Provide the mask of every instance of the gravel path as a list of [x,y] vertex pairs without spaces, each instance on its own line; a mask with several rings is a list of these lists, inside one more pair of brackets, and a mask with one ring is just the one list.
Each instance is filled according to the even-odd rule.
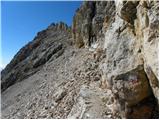
[[62,118],[113,118],[111,106],[107,107],[108,102],[113,103],[113,97],[110,90],[102,90],[99,86],[101,77],[99,76],[99,80],[94,81],[95,76],[99,75],[97,71],[98,67],[98,63],[92,58],[92,53],[85,49],[81,49],[77,50],[73,48],[73,49],[70,48],[65,50],[64,54],[55,60],[47,63],[43,66],[41,70],[36,73],[28,78],[11,86],[7,90],[2,93],[2,118]]

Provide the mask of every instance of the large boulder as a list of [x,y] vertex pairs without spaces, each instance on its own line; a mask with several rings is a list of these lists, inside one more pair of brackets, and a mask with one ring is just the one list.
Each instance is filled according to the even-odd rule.
[[149,87],[149,82],[144,70],[143,65],[140,65],[128,72],[120,74],[114,77],[113,83],[113,87],[112,87],[114,95],[115,93],[116,98],[123,102],[123,103],[127,104],[128,107],[136,104],[145,98],[149,97],[150,96],[152,92],[150,86]]

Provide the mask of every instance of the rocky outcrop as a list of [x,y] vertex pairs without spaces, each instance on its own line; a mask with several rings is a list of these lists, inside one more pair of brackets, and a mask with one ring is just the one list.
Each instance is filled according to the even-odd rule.
[[[127,104],[128,108],[126,106],[126,109],[131,108],[145,99],[150,99],[153,93],[155,97],[158,101],[159,86],[158,85],[158,57],[159,27],[159,14],[158,10],[159,8],[158,1],[111,1],[109,2],[84,2],[82,6],[79,8],[74,17],[72,26],[74,42],[78,47],[82,46],[92,48],[96,48],[95,51],[99,48],[106,52],[106,55],[104,61],[99,63],[101,67],[102,73],[102,86],[107,88],[114,89],[112,90],[120,104],[121,108],[123,108],[118,111],[124,111],[124,114],[120,117],[125,118],[129,118],[134,115],[129,114],[129,117],[125,110],[125,104]],[[83,11],[91,11],[84,14],[82,15]],[[147,111],[143,111],[143,114],[147,114]],[[121,100],[120,96],[123,96],[123,100]],[[140,119],[144,115],[139,115]],[[138,111],[138,106],[136,110],[136,108],[133,109]],[[77,34],[74,30],[78,30]],[[120,78],[115,77],[117,76],[121,76]],[[114,93],[114,90],[117,91],[117,93]],[[146,117],[151,118],[151,115]],[[143,103],[148,104],[147,101]],[[119,91],[123,88],[122,92]],[[86,25],[88,27],[82,27]],[[121,101],[123,101],[123,106],[121,102]],[[140,68],[137,66],[141,66]],[[133,101],[134,103],[130,102]]]
[[137,17],[136,13],[137,15],[137,9],[136,8],[139,3],[139,1],[121,1],[122,3],[118,5],[118,9],[119,9],[117,12],[119,17],[120,17],[127,22],[133,25],[134,23],[134,21]]
[[[135,30],[138,38],[142,41],[141,46],[142,44],[142,50],[144,61],[145,70],[150,81],[150,85],[152,86],[153,92],[156,98],[158,99],[159,89],[158,83],[159,83],[158,79],[159,79],[158,75],[159,67],[158,69],[159,64],[158,57],[158,52],[159,46],[158,48],[159,40],[159,11],[159,1],[150,1],[152,2],[141,1],[140,4],[137,9],[138,10],[137,13],[138,18],[136,22],[135,23]],[[153,72],[148,72],[151,71]]]
[[[153,2],[137,1],[136,2],[130,1],[122,2],[118,3],[116,8],[117,14],[114,21],[111,26],[105,34],[105,43],[104,47],[106,50],[106,61],[103,65],[103,71],[106,76],[106,80],[110,83],[118,82],[115,76],[120,75],[125,73],[128,77],[129,73],[138,67],[135,67],[141,65],[145,68],[138,72],[139,75],[132,78],[135,80],[141,79],[140,81],[142,82],[140,86],[133,87],[131,91],[136,91],[136,93],[129,92],[127,85],[122,87],[124,90],[125,88],[128,90],[122,92],[123,97],[127,99],[131,98],[128,96],[132,96],[132,100],[137,104],[142,101],[145,97],[149,96],[151,91],[149,87],[151,85],[153,95],[158,99],[158,76],[156,76],[158,69],[158,57],[157,59],[158,54],[158,35],[157,33],[159,29],[156,27],[151,28],[152,24],[158,24],[158,2]],[[126,79],[124,75],[124,79],[122,78],[120,79],[122,83],[117,83],[122,86],[124,80],[124,86]],[[138,85],[138,81],[133,83],[128,87],[134,86],[134,83]],[[148,39],[152,39],[155,43],[151,44]],[[127,100],[124,104],[130,106]],[[121,95],[121,91],[120,93],[117,87],[119,97]],[[126,117],[130,118],[131,114],[129,116],[125,115],[122,117]],[[157,37],[150,38],[149,36],[153,36],[157,36]],[[145,77],[138,77],[140,74]],[[120,105],[122,100],[119,99]],[[154,21],[152,16],[154,13]],[[114,87],[114,83],[110,86]],[[140,100],[138,96],[142,97]],[[129,13],[130,10],[133,13]],[[146,90],[146,93],[142,92]],[[146,115],[147,113],[142,112]],[[144,4],[147,5],[148,6],[144,6]],[[151,32],[156,31],[153,33]],[[139,117],[140,118],[141,114]]]
[[136,68],[126,73],[125,73],[115,76],[116,77],[111,79],[113,79],[113,85],[112,90],[118,100],[119,98],[121,102],[122,100],[123,102],[128,105],[126,106],[131,106],[136,104],[145,98],[151,95],[151,88],[150,88],[148,79],[144,71],[143,66],[144,65],[140,65]]
[[[103,34],[103,30],[102,28],[104,23],[112,20],[115,13],[114,8],[115,10],[115,6],[114,1],[104,2],[106,1],[99,2],[87,1],[82,3],[84,4],[77,10],[75,15],[73,19],[72,30],[72,36],[74,39],[74,44],[78,47],[96,47],[96,44],[100,44]],[[99,40],[100,38],[100,41],[96,41]]]
[[12,60],[1,73],[2,75],[1,87],[3,91],[13,84],[24,79],[38,71],[41,67],[43,65],[47,62],[55,59],[60,56],[63,52],[67,44],[70,44],[70,40],[69,42],[70,36],[70,32],[69,34],[70,29],[67,25],[62,22],[55,24],[54,23],[50,25],[47,29],[37,33],[37,35],[34,39],[34,40],[30,42],[22,48],[20,50],[14,57]]
[[[149,82],[147,77],[144,71],[143,65],[140,65],[136,68],[126,73],[121,74],[114,77],[112,83],[113,81],[112,90],[116,100],[118,101],[121,107],[120,108],[120,113],[122,118],[135,118],[134,113],[133,111],[137,111],[141,112],[141,114],[137,114],[136,117],[137,118],[151,118],[152,116],[152,111],[156,106],[156,102],[151,104],[153,104],[153,106],[147,106],[148,102],[141,104],[142,110],[142,112],[139,108],[139,107],[136,108],[137,103],[139,103],[144,100],[151,99],[152,99],[153,95],[150,85],[149,87]],[[143,111],[143,106],[144,106],[148,107],[150,111]],[[145,116],[145,115],[149,113],[151,115]]]

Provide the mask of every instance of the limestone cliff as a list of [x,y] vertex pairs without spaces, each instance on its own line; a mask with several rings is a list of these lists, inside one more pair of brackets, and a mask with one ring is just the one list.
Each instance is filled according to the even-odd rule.
[[158,106],[159,102],[159,78],[158,74],[159,66],[158,60],[159,38],[159,1],[131,1],[127,1],[84,1],[81,6],[77,10],[74,16],[71,28],[61,22],[57,24],[52,24],[45,30],[39,32],[35,38],[18,52],[12,60],[2,72],[1,88],[2,90],[2,118],[85,118],[159,118],[159,110]]
[[[116,2],[110,1],[108,2],[84,2],[84,5],[79,9],[74,17],[73,24],[73,31],[78,29],[78,33],[73,33],[73,37],[77,46],[80,47],[83,45],[87,47],[95,48],[95,54],[98,49],[101,49],[105,52],[106,56],[105,60],[101,63],[101,67],[103,79],[102,80],[106,87],[111,88],[114,95],[121,107],[121,111],[125,111],[127,108],[132,110],[122,113],[122,117],[129,117],[134,118],[134,112],[132,108],[144,99],[148,99],[153,93],[158,102],[159,87],[158,84],[159,83],[158,76],[158,53],[159,31],[159,1],[118,1]],[[83,11],[91,11],[92,6],[94,8],[89,16],[89,20],[86,14],[90,12],[83,13]],[[98,15],[99,19],[100,17],[98,27],[95,21]],[[83,28],[88,22],[91,27],[87,28]],[[141,114],[139,116],[137,112],[137,117],[145,117]],[[145,104],[141,109],[144,109]],[[86,32],[86,30],[90,31],[92,32]],[[86,10],[85,6],[88,6]],[[129,111],[133,111],[131,114]],[[137,109],[140,109],[138,106]]]
[[104,35],[103,27],[107,27],[107,24],[105,24],[105,22],[108,23],[113,20],[113,16],[115,15],[115,6],[114,1],[110,1],[106,2],[106,1],[101,2],[85,1],[81,7],[77,10],[75,15],[73,19],[72,32],[72,37],[74,38],[74,42],[77,47],[89,47],[93,46],[94,48],[96,42],[100,44],[103,41]]

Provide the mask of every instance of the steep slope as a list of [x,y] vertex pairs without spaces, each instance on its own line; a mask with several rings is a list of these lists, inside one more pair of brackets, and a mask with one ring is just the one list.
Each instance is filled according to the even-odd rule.
[[[93,52],[91,52],[86,49],[77,49],[71,46],[64,50],[64,53],[56,59],[50,62],[46,62],[39,71],[20,82],[18,82],[11,86],[2,93],[2,118],[112,118],[110,117],[117,118],[112,115],[112,108],[104,106],[107,106],[104,104],[109,103],[112,107],[112,95],[110,90],[104,90],[99,88],[101,75],[99,72],[99,65],[97,61],[102,61],[103,57],[96,60],[93,56]],[[99,109],[96,108],[99,107]]]
[[58,57],[62,54],[63,54],[64,48],[68,46],[67,45],[71,43],[70,38],[69,32],[70,28],[65,24],[61,22],[58,24],[51,24],[47,29],[40,32],[37,35],[34,39],[34,40],[30,42],[22,48],[20,50],[14,57],[10,63],[6,67],[2,72],[2,91],[3,91],[10,86],[16,82],[28,77],[36,72],[40,69],[41,69],[41,66],[47,62],[57,58]]
[[159,92],[158,63],[159,21],[159,1],[121,1],[117,2],[111,1],[85,1],[76,12],[73,18],[72,29],[63,23],[55,24],[50,25],[47,29],[38,33],[34,40],[22,48],[15,56],[11,62],[2,72],[2,118],[159,118],[159,113],[158,102],[159,98],[158,96]]

